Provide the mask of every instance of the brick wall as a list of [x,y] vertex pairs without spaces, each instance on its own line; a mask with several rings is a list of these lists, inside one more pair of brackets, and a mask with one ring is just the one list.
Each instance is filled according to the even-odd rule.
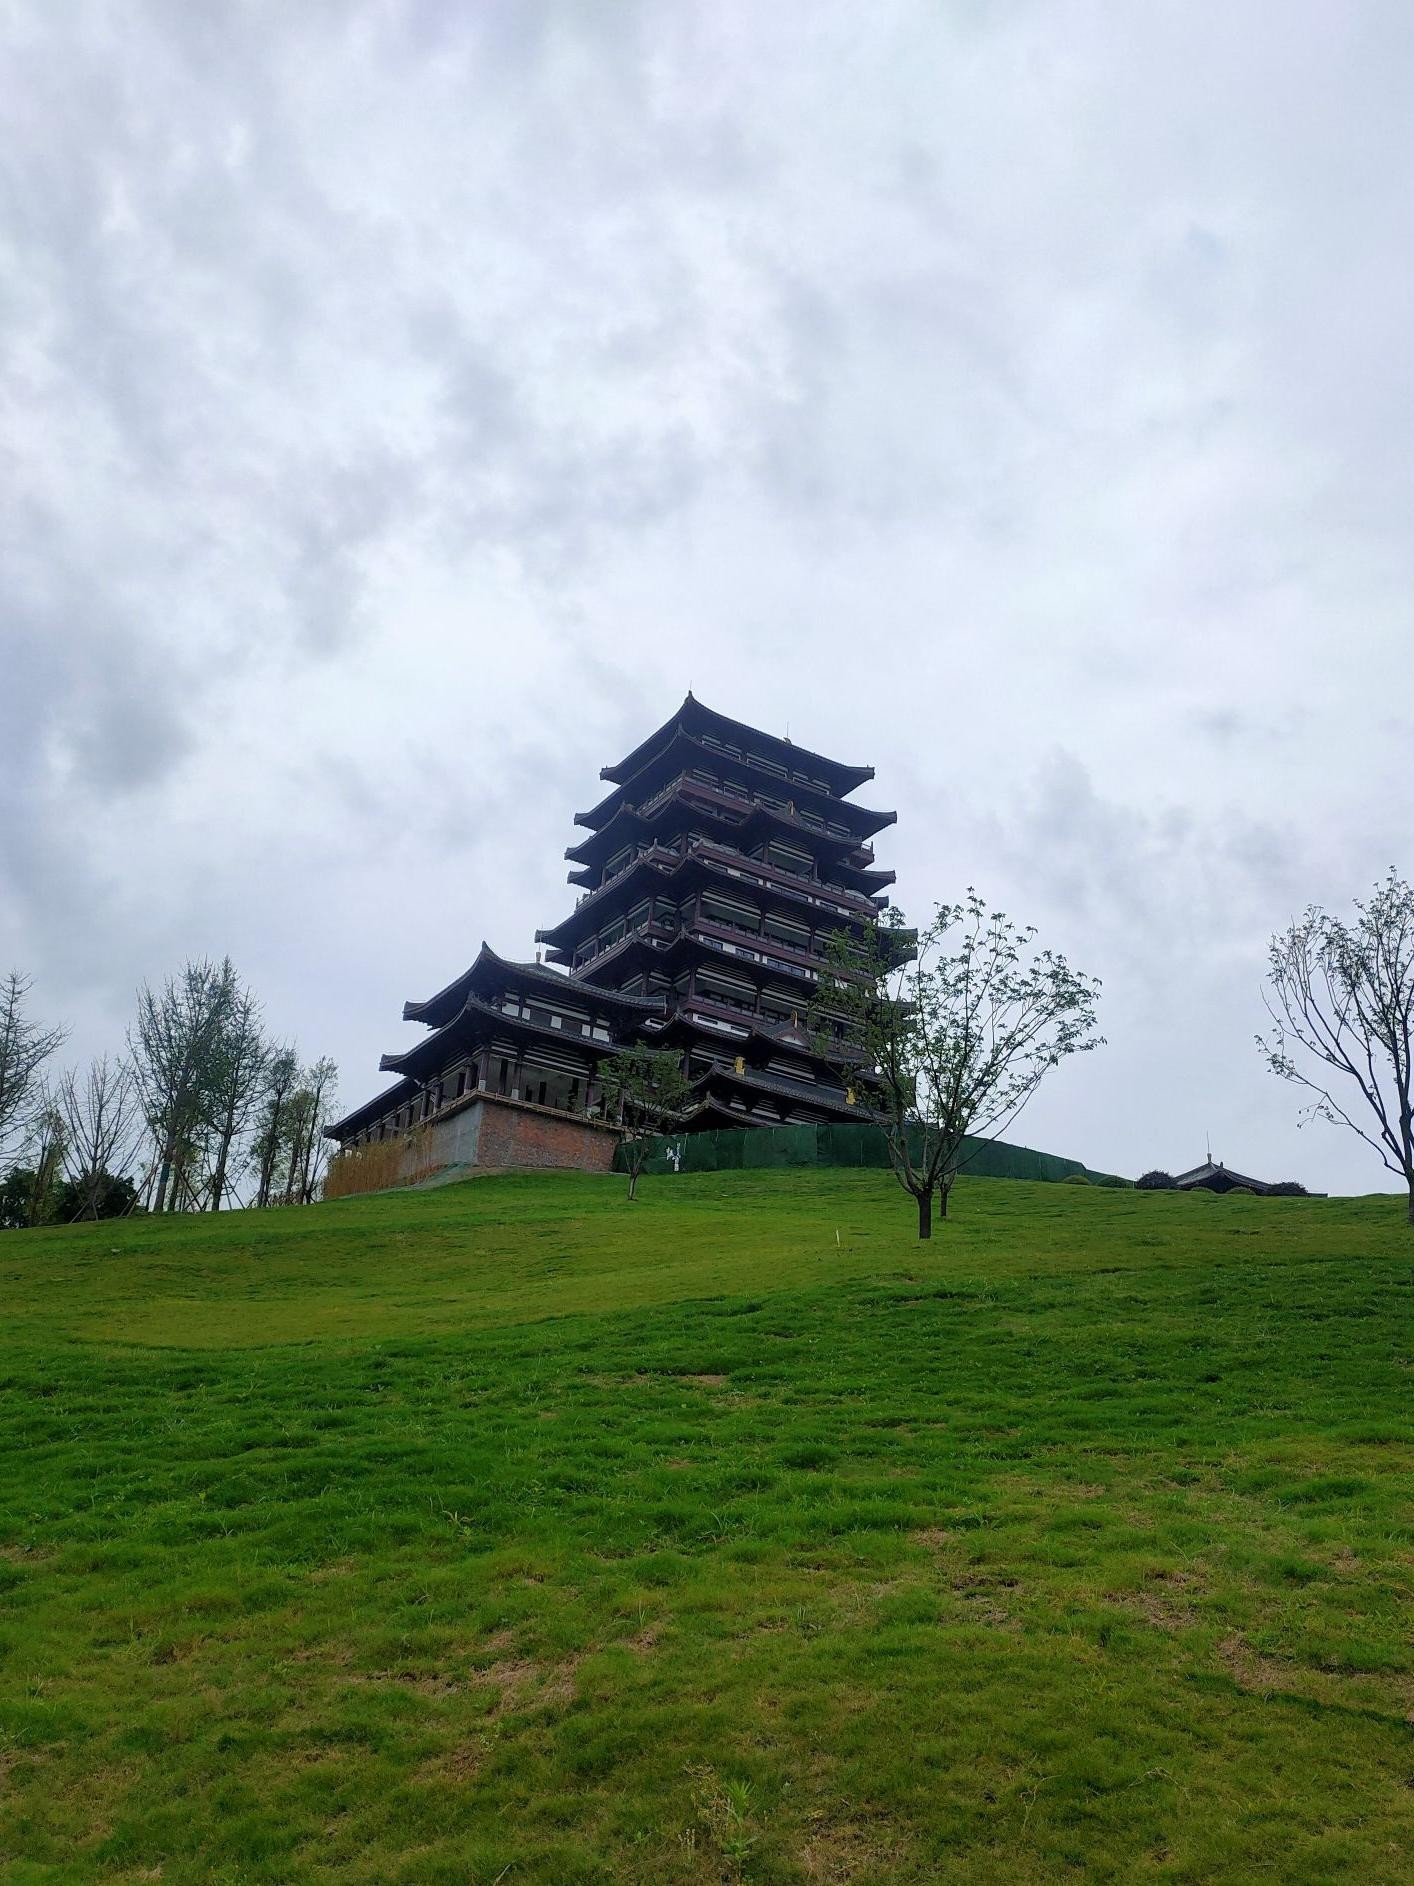
[[567,1168],[606,1173],[611,1170],[618,1135],[609,1129],[572,1119],[529,1104],[484,1095],[479,1102],[482,1112],[476,1143],[476,1165],[480,1168]]

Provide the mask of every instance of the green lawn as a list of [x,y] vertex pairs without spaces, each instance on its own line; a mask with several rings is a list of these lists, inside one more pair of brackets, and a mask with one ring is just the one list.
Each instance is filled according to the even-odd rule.
[[0,1331],[0,1876],[8,1886],[110,1881],[427,1883],[716,1882],[1385,1882],[1413,1880],[1414,1244],[1397,1201],[1223,1199],[964,1180],[931,1247],[913,1241],[910,1202],[880,1173],[810,1171],[649,1180],[631,1209],[618,1179],[510,1177],[298,1210],[0,1236],[5,1312]]

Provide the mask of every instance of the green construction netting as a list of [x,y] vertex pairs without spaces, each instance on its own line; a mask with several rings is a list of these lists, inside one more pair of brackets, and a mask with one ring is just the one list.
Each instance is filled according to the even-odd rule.
[[[863,1123],[806,1125],[719,1130],[653,1138],[645,1170],[650,1173],[699,1172],[808,1166],[886,1168],[889,1163],[885,1135],[880,1127]],[[997,1141],[967,1141],[963,1169],[976,1176],[1056,1181],[1078,1174],[1097,1184],[1126,1184],[1112,1175],[1090,1171],[1079,1161]],[[615,1169],[623,1170],[622,1148],[616,1152]]]

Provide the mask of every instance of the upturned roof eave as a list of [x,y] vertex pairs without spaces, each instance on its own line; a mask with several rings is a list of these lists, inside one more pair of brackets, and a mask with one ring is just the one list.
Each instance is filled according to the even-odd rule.
[[1220,1175],[1229,1180],[1236,1186],[1242,1186],[1264,1192],[1269,1189],[1270,1182],[1261,1181],[1227,1167],[1221,1162],[1205,1161],[1198,1166],[1174,1178],[1175,1188],[1199,1185],[1204,1178]]
[[[766,777],[782,789],[813,793],[860,822],[857,837],[863,839],[897,821],[897,811],[879,812],[857,805],[842,793],[828,792],[819,795],[815,789],[766,773]],[[625,803],[624,794],[632,779],[620,783],[595,806],[574,814],[573,823],[596,832],[606,827]],[[696,739],[689,730],[678,727],[645,765],[667,751],[672,739],[682,738],[698,753],[716,760],[722,758]],[[748,759],[732,763],[750,766]]]
[[[445,1019],[452,1021],[473,987],[478,974],[488,971],[503,979],[519,979],[532,986],[565,990],[575,987],[570,978],[542,964],[526,964],[502,957],[483,940],[477,957],[470,967],[434,996],[423,1001],[404,1003],[403,1020],[427,1021],[430,1013],[441,1006],[455,1001],[456,1010]],[[597,991],[606,1003],[647,1013],[663,1013],[664,1006],[661,998],[633,995],[618,991]],[[428,1022],[431,1027],[445,1024]]]
[[[669,884],[693,868],[736,887],[779,897],[793,907],[802,904],[821,911],[824,907],[808,888],[813,881],[804,878],[791,881],[788,872],[766,876],[774,868],[761,866],[762,882],[749,869],[755,861],[745,860],[739,870],[720,860],[703,856],[700,845],[685,853],[643,853],[613,878],[589,891],[559,923],[535,930],[535,942],[559,950],[574,946],[576,939],[595,926],[584,922],[588,903],[603,898],[596,913],[601,919],[618,907],[607,895],[617,890],[620,901],[632,896],[635,880],[651,872]],[[864,893],[842,892],[860,898],[860,907],[846,912],[830,912],[841,924],[853,922],[865,927],[876,922],[877,912]],[[899,931],[888,934],[916,939],[916,932]],[[793,881],[806,888],[794,890]]]
[[340,1140],[367,1122],[376,1120],[407,1096],[408,1090],[417,1091],[417,1081],[404,1077],[362,1105],[353,1109],[340,1119],[325,1126],[321,1135],[326,1138]]
[[797,745],[787,737],[778,736],[722,714],[699,701],[690,690],[677,710],[618,763],[600,769],[600,778],[622,786],[664,749],[678,731],[718,731],[738,741],[743,735],[764,742],[778,754],[787,755],[805,765],[812,765],[825,774],[839,777],[841,794],[850,791],[875,776],[874,767],[849,764]]
[[437,1059],[432,1050],[439,1045],[444,1046],[467,1021],[485,1024],[478,1039],[500,1027],[511,1035],[525,1035],[583,1051],[599,1058],[616,1052],[623,1044],[618,1041],[603,1042],[582,1034],[576,1034],[537,1023],[508,1013],[496,1005],[469,998],[458,1014],[433,1033],[403,1052],[380,1056],[380,1070],[404,1072],[414,1081],[419,1077],[411,1071],[413,1064]]
[[845,1062],[824,1054],[804,1039],[786,1039],[758,1026],[746,1027],[740,1034],[713,1027],[712,1022],[697,1019],[680,1009],[665,1021],[661,1035],[692,1035],[694,1039],[714,1042],[719,1045],[755,1043],[777,1054],[794,1056],[815,1066],[839,1074],[852,1073]]

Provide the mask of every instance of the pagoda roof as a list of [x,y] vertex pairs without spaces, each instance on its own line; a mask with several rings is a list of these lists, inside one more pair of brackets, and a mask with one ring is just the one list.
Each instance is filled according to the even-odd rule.
[[798,766],[812,769],[837,795],[847,793],[874,776],[874,768],[841,762],[794,744],[788,736],[776,736],[722,714],[699,702],[690,690],[677,711],[617,764],[601,769],[600,778],[622,785],[632,779],[680,730],[695,735],[709,734],[718,740],[745,746],[791,768]]
[[[804,841],[850,856],[869,849],[856,833],[833,833],[802,818],[799,812],[734,795],[684,774],[679,776],[641,807],[622,802],[607,822],[591,831],[589,836],[564,851],[566,860],[591,864],[599,854],[608,854],[634,834],[664,824],[672,810],[717,818],[725,829],[740,833],[753,825],[765,825],[798,834]],[[863,810],[851,805],[843,808],[851,813]],[[891,815],[878,815],[887,823]]]
[[693,1091],[703,1091],[704,1099],[710,1089],[723,1087],[762,1093],[816,1107],[824,1112],[845,1114],[852,1118],[868,1119],[867,1109],[846,1100],[844,1088],[831,1088],[754,1069],[739,1073],[731,1068],[716,1066],[696,1078],[692,1083]]
[[420,1083],[413,1079],[404,1078],[338,1120],[325,1126],[322,1133],[325,1138],[341,1140],[380,1119],[420,1091]]
[[724,761],[733,770],[759,773],[761,780],[792,803],[799,800],[821,810],[822,814],[848,826],[856,837],[864,838],[897,820],[896,811],[873,811],[805,781],[782,777],[747,757],[733,758],[679,728],[672,731],[666,743],[650,756],[633,780],[618,785],[592,809],[574,814],[574,823],[596,830],[606,825],[624,805],[633,804],[650,811],[658,799],[667,797],[676,789],[677,777],[695,762],[722,766]]
[[1235,1187],[1245,1187],[1257,1193],[1265,1193],[1269,1188],[1268,1183],[1241,1174],[1219,1162],[1205,1160],[1201,1165],[1175,1177],[1174,1184],[1176,1189],[1192,1189],[1205,1188],[1212,1179],[1223,1179]]
[[[593,978],[612,965],[635,961],[665,968],[685,958],[729,956],[732,963],[759,984],[798,989],[802,983],[814,984],[826,959],[806,954],[751,932],[736,931],[705,918],[669,930],[666,924],[656,921],[626,935],[572,972],[572,983],[599,987]],[[907,960],[916,931],[878,931],[879,938],[899,940],[899,961]],[[853,973],[831,965],[831,974],[848,976]],[[781,976],[788,979],[784,986],[776,982]]]
[[666,1006],[661,996],[643,996],[602,989],[572,979],[561,970],[541,963],[528,964],[501,957],[483,941],[476,959],[467,970],[432,997],[420,1002],[410,1001],[404,1004],[403,1019],[420,1021],[436,1028],[455,1018],[475,991],[493,987],[519,987],[554,990],[570,1000],[576,992],[591,992],[606,1005],[645,1015],[662,1014]]
[[638,855],[624,870],[580,898],[573,911],[556,925],[536,931],[536,941],[562,949],[625,903],[630,905],[645,892],[637,880],[647,879],[649,896],[686,875],[698,875],[706,880],[743,891],[757,899],[780,899],[783,909],[821,912],[841,925],[874,923],[878,911],[866,894],[845,890],[821,890],[814,881],[747,858],[709,842],[696,844],[683,854],[657,847]]
[[448,1046],[460,1038],[481,1042],[495,1031],[547,1041],[597,1057],[615,1053],[623,1041],[599,1041],[590,1036],[548,1026],[508,1013],[498,1005],[469,996],[455,1016],[405,1051],[385,1054],[379,1059],[381,1070],[403,1072],[417,1078],[421,1069],[429,1076],[443,1068]]
[[804,1030],[776,1030],[756,1017],[739,1017],[739,1032],[716,1027],[704,1016],[693,1011],[698,1005],[690,1000],[669,1019],[660,1032],[660,1038],[730,1046],[737,1052],[792,1056],[838,1075],[842,1074],[844,1062],[862,1060],[862,1052],[841,1044],[841,1055],[825,1054]]
[[688,1130],[703,1130],[706,1122],[717,1123],[734,1130],[740,1130],[754,1123],[742,1109],[734,1109],[724,1102],[708,1094],[691,1112],[684,1116],[683,1125]]

